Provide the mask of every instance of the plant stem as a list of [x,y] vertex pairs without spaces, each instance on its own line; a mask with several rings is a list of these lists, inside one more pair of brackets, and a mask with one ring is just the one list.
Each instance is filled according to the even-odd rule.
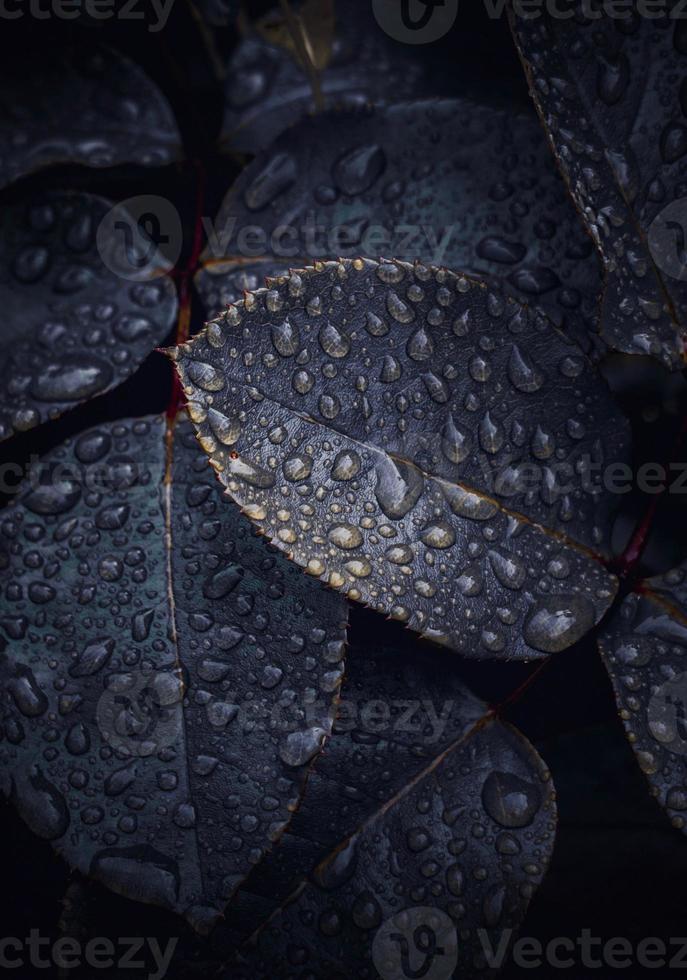
[[304,39],[304,29],[301,21],[294,13],[289,0],[280,0],[281,6],[288,29],[299,57],[307,73],[313,93],[315,105],[317,112],[323,112],[325,107],[319,73],[313,62]]

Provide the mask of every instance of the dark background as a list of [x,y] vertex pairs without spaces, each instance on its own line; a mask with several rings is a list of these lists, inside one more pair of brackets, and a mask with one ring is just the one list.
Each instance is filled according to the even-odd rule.
[[[560,936],[575,938],[586,928],[605,941],[621,935],[635,944],[645,937],[687,937],[687,840],[676,831],[653,799],[622,732],[609,682],[592,637],[553,659],[507,715],[535,744],[551,768],[559,796],[560,825],[552,866],[532,905],[521,934],[545,941]],[[27,72],[40,70],[41,52],[50,44],[90,45],[98,37],[134,58],[162,89],[176,111],[188,159],[200,160],[207,176],[205,214],[213,215],[245,160],[219,156],[213,146],[221,123],[223,99],[186,0],[176,0],[164,32],[150,35],[140,22],[69,23],[56,21],[0,21],[0,83],[7,58],[24,60]],[[25,937],[31,928],[56,939],[61,901],[72,878],[49,844],[34,838],[6,804],[0,804],[0,852],[3,908],[0,935]],[[416,53],[456,76],[456,91],[474,95],[487,90],[514,104],[526,104],[530,98],[505,19],[487,20],[479,0],[464,0],[456,25],[447,38]],[[668,379],[660,367],[617,356],[605,366],[606,375],[634,425],[636,461],[669,459],[686,405],[682,378]],[[164,411],[170,396],[171,374],[166,360],[154,353],[130,382],[54,423],[14,440],[2,451],[18,463],[101,421]],[[62,166],[25,179],[0,194],[0,207],[36,187],[79,187],[117,200],[148,192],[168,196],[180,210],[189,233],[184,247],[189,251],[196,195],[196,168],[189,163],[153,171],[122,167],[100,172]],[[183,923],[162,912],[119,899],[98,886],[92,886],[88,917],[92,936],[187,936]],[[662,500],[644,559],[647,571],[668,570],[687,553],[684,504],[679,496]],[[477,692],[491,702],[499,701],[527,678],[533,668],[526,665],[466,665],[464,673]],[[378,643],[421,646],[403,630],[357,608],[352,612],[352,655],[363,655]],[[632,493],[625,501],[615,533],[619,551],[647,501]],[[551,976],[552,969],[524,970],[509,964],[502,977]],[[585,969],[579,963],[566,973],[572,976],[616,976],[617,970]],[[229,28],[218,31],[222,53],[230,52],[238,36]],[[203,325],[200,304],[194,301],[193,330]],[[267,4],[248,5],[251,16],[269,8]],[[675,975],[675,971],[651,970],[647,976]],[[188,956],[194,956],[194,943],[188,937]],[[644,975],[633,965],[627,975]]]

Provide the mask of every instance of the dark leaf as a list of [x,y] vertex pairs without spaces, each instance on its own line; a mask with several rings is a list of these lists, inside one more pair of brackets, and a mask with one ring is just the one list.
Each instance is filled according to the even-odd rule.
[[27,70],[26,52],[3,59],[3,80],[0,92],[0,187],[25,175],[54,164],[75,163],[101,168],[129,162],[149,166],[167,165],[179,157],[181,140],[169,103],[149,78],[129,59],[103,45],[89,46],[89,50],[53,44],[37,48],[35,70]]
[[264,286],[268,278],[286,275],[292,262],[284,258],[281,262],[276,258],[243,262],[232,259],[215,261],[206,256],[207,264],[196,273],[194,281],[197,290],[201,297],[207,319],[212,319],[220,315],[230,305],[240,301],[246,292],[252,292]]
[[198,10],[208,24],[214,27],[226,27],[234,24],[237,14],[239,5],[237,0],[190,0]]
[[[687,127],[685,123],[685,90],[681,83],[687,67],[687,45],[684,15],[671,19],[663,10],[639,17],[635,1],[624,5],[622,19],[597,10],[589,17],[584,0],[568,4],[574,16],[561,18],[544,11],[536,20],[512,16],[514,30],[529,77],[532,93],[575,201],[600,250],[607,273],[601,321],[602,336],[612,348],[630,353],[652,354],[674,368],[683,365],[685,329],[685,293],[684,229],[687,223],[687,205],[684,194],[687,160]],[[670,0],[668,8],[677,7],[677,0]]]
[[565,649],[586,633],[609,606],[617,584],[598,558],[606,551],[614,496],[604,486],[606,467],[625,458],[629,432],[601,381],[579,350],[542,317],[466,278],[442,269],[355,259],[302,270],[248,296],[194,340],[173,352],[202,444],[231,496],[269,538],[310,574],[468,656],[532,657]]
[[241,297],[240,287],[264,285],[264,278],[313,261],[362,255],[421,261],[496,277],[515,298],[541,305],[553,321],[587,344],[587,332],[595,330],[601,280],[598,258],[555,168],[535,114],[461,100],[443,100],[340,113],[305,121],[284,135],[242,173],[222,205],[197,283],[212,316]]
[[308,766],[330,731],[342,669],[345,609],[343,601],[314,585],[265,544],[225,500],[188,423],[179,427],[166,448],[164,418],[121,422],[88,432],[47,457],[36,480],[4,514],[1,542],[4,652],[0,657],[2,784],[33,832],[52,841],[68,863],[124,895],[180,912],[201,932],[210,928],[237,887],[284,829],[303,790]]
[[454,975],[450,964],[458,963],[457,977],[486,972],[483,947],[497,949],[506,929],[517,929],[548,864],[554,844],[556,816],[553,786],[542,761],[519,733],[496,719],[433,654],[424,662],[402,659],[394,649],[373,658],[364,650],[349,654],[341,711],[333,736],[310,776],[305,801],[265,867],[249,878],[219,930],[236,935],[260,924],[257,936],[241,950],[239,961],[228,964],[224,977],[374,976],[373,963],[382,976],[402,976],[400,944],[389,933],[401,933],[416,957],[415,930],[433,916],[437,933],[443,929],[444,955],[438,954],[434,966],[444,977]]
[[[333,42],[329,38],[328,19],[321,16],[330,6],[323,0],[307,0],[304,22],[314,63],[320,67],[320,84],[326,107],[379,105],[416,97],[445,94],[457,90],[450,72],[430,72],[437,65],[421,61],[413,47],[393,41],[376,23],[369,0],[339,0],[335,5],[335,34]],[[281,11],[277,9],[245,37],[230,58],[225,86],[225,111],[221,138],[231,150],[255,153],[269,146],[278,135],[316,109],[312,86],[297,53]]]
[[599,644],[604,662],[609,672],[625,729],[640,766],[651,784],[652,792],[667,811],[674,826],[684,831],[686,827],[687,793],[684,780],[687,775],[687,566],[683,565],[667,574],[645,581],[639,590],[628,595],[600,636]]
[[[486,706],[469,692],[455,670],[447,669],[442,653],[427,648],[419,657],[416,650],[400,651],[394,647],[371,653],[368,647],[348,650],[346,674],[333,735],[309,775],[307,793],[291,824],[266,862],[258,866],[241,887],[226,915],[213,934],[214,949],[228,955],[271,917],[313,870],[391,800],[409,786],[439,756],[468,735],[487,712]],[[417,904],[431,903],[437,877],[432,875],[414,899]],[[428,836],[434,836],[433,825],[438,816],[429,813],[423,822]],[[503,832],[499,846],[517,847],[509,833]],[[466,868],[466,891],[470,897],[471,880]],[[462,825],[458,816],[453,833]]]
[[[157,267],[153,243],[125,211],[100,197],[80,193],[54,192],[3,208],[0,218],[0,378],[0,440],[54,418],[87,399],[111,389],[133,373],[156,346],[165,340],[175,321],[178,307],[175,286]],[[153,261],[138,268],[128,261],[137,253],[144,259],[152,251]],[[98,230],[107,214],[110,231],[97,239]],[[117,229],[118,220],[127,228],[128,238]]]

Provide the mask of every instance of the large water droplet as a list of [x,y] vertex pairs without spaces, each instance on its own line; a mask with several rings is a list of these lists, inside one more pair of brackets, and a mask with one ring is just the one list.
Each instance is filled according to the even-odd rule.
[[493,771],[487,777],[482,788],[482,801],[487,814],[500,825],[507,828],[520,828],[531,824],[542,802],[539,788],[514,774],[500,771]]
[[359,455],[353,450],[343,450],[335,458],[332,470],[332,479],[339,481],[348,481],[353,479],[360,471],[362,465]]
[[106,362],[83,356],[74,355],[61,362],[50,364],[42,369],[31,385],[32,394],[40,401],[74,401],[88,398],[101,391],[110,384],[113,374],[111,366]]
[[115,641],[110,638],[98,638],[88,643],[83,649],[76,660],[68,670],[71,677],[81,677],[93,675],[102,669],[109,660],[115,648]]
[[350,340],[348,336],[331,323],[327,322],[320,330],[319,335],[319,343],[325,353],[334,358],[342,358],[346,356],[350,350]]
[[375,467],[376,480],[375,495],[382,510],[387,517],[393,520],[399,520],[411,511],[416,504],[422,494],[424,486],[424,479],[422,473],[415,467],[403,461],[393,459],[386,455],[379,457]]
[[361,194],[372,186],[384,171],[386,164],[386,157],[382,148],[375,143],[358,147],[344,154],[336,163],[333,168],[333,175],[335,182],[342,192],[350,196],[355,196]]
[[522,351],[515,343],[512,347],[507,369],[509,379],[516,389],[523,392],[530,393],[537,391],[542,385],[544,381],[544,374],[534,363],[531,358]]
[[278,196],[294,184],[298,175],[297,165],[290,153],[281,152],[272,157],[259,173],[254,177],[244,192],[244,200],[247,207],[253,211],[262,210]]
[[314,727],[309,729],[291,732],[281,742],[279,748],[279,756],[286,765],[294,768],[304,765],[312,759],[321,747],[326,732],[321,727]]
[[526,568],[519,559],[513,556],[506,556],[496,551],[489,551],[489,561],[496,577],[501,584],[506,588],[513,590],[519,590],[522,586],[526,578]]
[[241,566],[234,564],[230,564],[214,573],[205,583],[203,587],[203,595],[209,599],[216,600],[224,598],[235,589],[242,579],[244,575],[244,570]]
[[535,649],[547,653],[555,653],[565,649],[581,638],[593,627],[595,619],[594,607],[590,601],[582,596],[567,595],[540,597],[525,622],[524,637],[527,643]]
[[38,766],[33,766],[30,775],[19,777],[15,788],[14,801],[20,815],[36,835],[47,840],[57,840],[67,832],[70,821],[69,813],[65,799],[58,789],[44,777]]

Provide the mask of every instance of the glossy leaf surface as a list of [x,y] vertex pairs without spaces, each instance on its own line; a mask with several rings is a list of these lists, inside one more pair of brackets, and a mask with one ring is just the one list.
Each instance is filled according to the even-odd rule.
[[609,606],[616,583],[595,555],[606,550],[614,498],[602,485],[605,466],[626,456],[627,428],[601,382],[580,352],[542,317],[462,276],[418,265],[353,260],[295,272],[233,307],[196,339],[173,352],[201,441],[230,495],[270,539],[313,576],[468,656],[530,657],[565,649],[586,633]]
[[[336,732],[309,782],[310,798],[293,822],[294,835],[285,836],[272,856],[275,875],[270,895],[253,896],[250,907],[254,922],[281,899],[278,872],[303,868],[303,855],[319,855],[316,865],[226,969],[222,977],[300,977],[306,970],[317,976],[401,975],[404,960],[418,970],[430,966],[440,975],[489,975],[483,949],[496,948],[508,929],[517,929],[548,864],[554,844],[556,815],[553,786],[543,763],[520,733],[498,721],[454,677],[446,679],[443,691],[422,667],[405,663],[399,671],[396,651],[371,659],[359,650],[360,663],[352,655],[341,707],[359,712],[353,730]],[[432,705],[448,723],[439,736],[425,715],[421,733],[404,734],[401,710],[392,708],[398,695],[415,705],[420,716]],[[433,930],[443,953],[420,941],[423,926],[428,938]],[[390,708],[389,721],[383,721],[380,706]],[[434,658],[434,675],[444,673]],[[376,714],[363,716],[372,705]]]
[[2,786],[34,833],[51,841],[69,864],[125,896],[178,911],[200,932],[211,928],[238,885],[282,833],[302,792],[308,766],[331,729],[333,705],[342,674],[345,604],[307,579],[259,539],[223,496],[187,422],[173,434],[173,460],[166,455],[165,420],[156,417],[97,428],[62,446],[43,462],[39,477],[3,515],[0,582],[2,587],[0,686]]
[[602,254],[607,276],[601,319],[602,335],[612,348],[630,353],[652,354],[671,367],[683,366],[686,309],[684,240],[687,212],[684,193],[687,159],[684,78],[687,61],[687,33],[681,3],[671,2],[648,16],[641,16],[636,2],[623,5],[622,17],[614,17],[577,0],[563,19],[544,12],[536,20],[512,16],[512,21],[534,97],[560,165],[579,210]]
[[687,794],[685,779],[687,775],[687,678],[687,572],[684,565],[666,574],[646,581],[639,591],[629,594],[601,634],[599,644],[603,659],[610,675],[623,724],[640,766],[648,779],[653,793],[668,813],[674,826],[684,831],[686,826]]
[[535,113],[462,99],[410,103],[310,118],[282,136],[244,171],[223,201],[197,281],[210,316],[241,297],[240,289],[264,286],[264,278],[313,261],[360,256],[415,260],[494,277],[518,300],[543,307],[549,317],[584,344],[596,329],[597,300],[601,287],[599,260],[559,176]]
[[[309,775],[307,793],[291,824],[266,862],[256,868],[241,888],[212,938],[214,950],[228,954],[274,914],[324,860],[334,853],[378,811],[405,790],[436,758],[466,736],[487,714],[486,706],[467,689],[455,670],[448,668],[441,652],[389,649],[372,652],[364,646],[348,649],[347,671],[332,737]],[[534,863],[550,850],[530,850],[533,838],[521,839],[525,849],[510,830],[502,830],[493,842],[498,853],[518,854],[522,864],[526,852]],[[441,871],[438,867],[412,897],[418,905],[431,904],[440,885]],[[428,840],[444,832],[438,812],[429,810],[422,823]],[[464,895],[474,907],[478,907],[471,878],[459,857],[463,873]],[[498,886],[493,877],[484,888],[496,892],[502,882],[509,889],[515,885],[505,868]],[[369,899],[370,929],[380,926],[381,908]],[[465,814],[454,814],[453,833],[456,838],[464,826]],[[542,804],[551,787],[547,784],[541,797]],[[361,910],[362,901],[353,906]],[[425,842],[416,834],[418,844]]]
[[[51,192],[3,208],[0,218],[0,304],[3,314],[0,324],[0,439],[32,428],[75,407],[79,403],[110,390],[132,374],[155,347],[165,340],[175,321],[178,307],[175,286],[169,278],[144,269],[140,276],[123,277],[111,259],[121,253],[147,255],[153,244],[123,211],[102,198],[83,193]],[[119,216],[130,234],[130,240],[109,234],[107,255],[100,251],[103,241],[97,240],[98,230],[107,214],[115,227]]]
[[3,82],[0,92],[0,188],[30,173],[55,164],[74,163],[100,168],[126,163],[160,166],[173,162],[180,155],[181,139],[168,101],[134,62],[104,45],[89,46],[89,50],[54,45],[38,47],[36,71],[27,71],[25,57],[6,57],[3,63]]

